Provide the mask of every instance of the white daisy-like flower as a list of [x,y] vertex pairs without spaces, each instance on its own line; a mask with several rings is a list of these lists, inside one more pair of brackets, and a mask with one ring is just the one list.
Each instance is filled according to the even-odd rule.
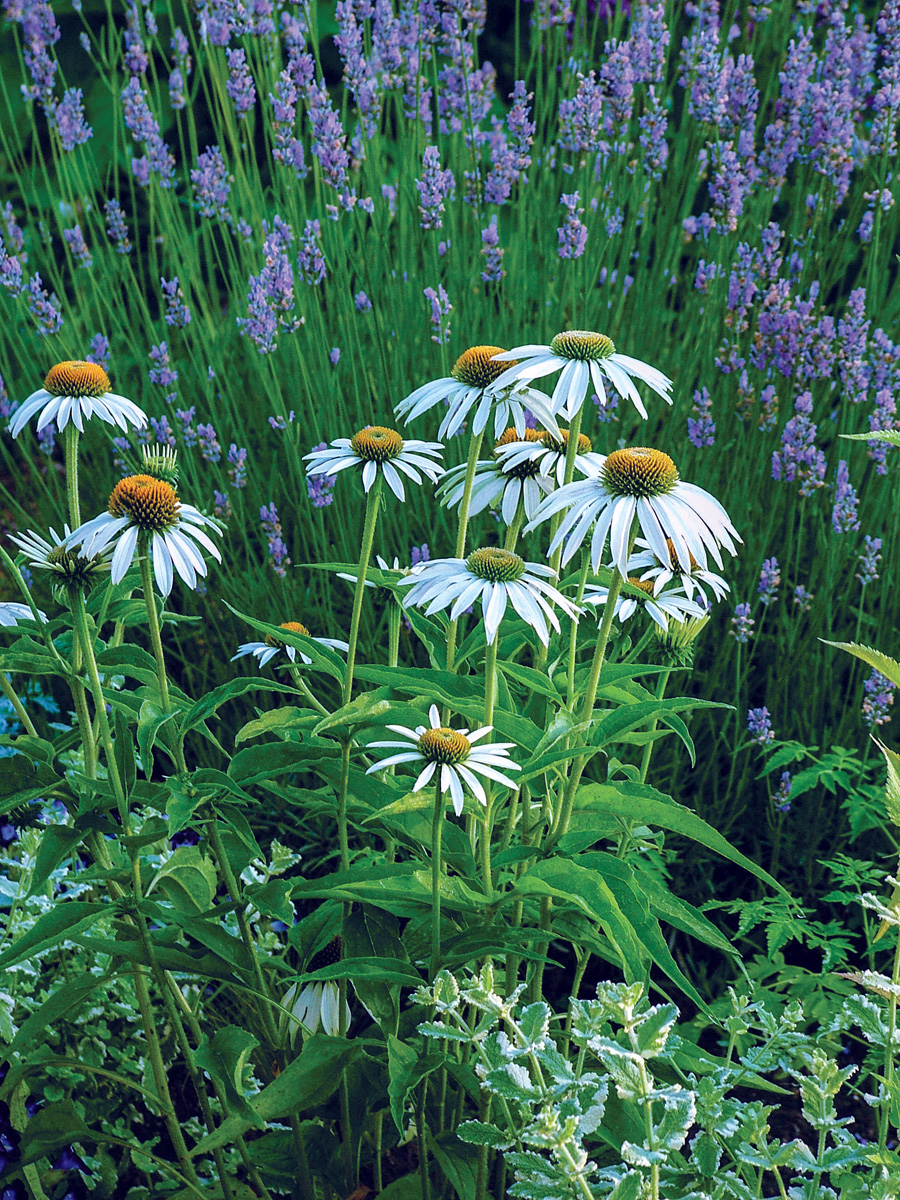
[[603,461],[598,475],[560,488],[543,502],[525,532],[563,509],[569,509],[550,544],[551,554],[563,544],[562,564],[569,562],[592,528],[591,560],[594,571],[598,570],[608,534],[613,561],[623,576],[628,576],[627,560],[633,521],[637,517],[640,529],[653,552],[663,562],[669,557],[667,538],[672,543],[674,555],[682,570],[689,570],[692,555],[705,571],[708,551],[721,568],[720,546],[734,555],[741,540],[722,505],[704,489],[681,481],[671,456],[653,448],[635,447],[615,451],[608,456],[596,456]]
[[[527,431],[525,440],[510,440],[501,446],[500,442],[494,452],[504,471],[523,468],[526,462],[536,464],[539,475],[544,478],[555,478],[560,487],[564,483],[569,430],[562,430],[558,438],[547,430]],[[575,469],[588,477],[597,476],[604,458],[593,453],[592,443],[586,435],[579,433],[574,462]],[[529,437],[530,433],[537,435]]]
[[219,526],[193,506],[183,503],[169,484],[148,475],[133,475],[120,480],[111,494],[107,512],[81,525],[64,540],[68,550],[81,546],[83,556],[88,559],[101,554],[115,542],[115,547],[111,560],[111,579],[114,584],[121,581],[137,554],[151,553],[154,577],[162,595],[168,597],[173,585],[173,569],[190,588],[195,589],[199,578],[206,575],[207,567],[197,543],[221,563],[220,551],[204,531],[205,526],[219,534]]
[[692,554],[689,558],[689,567],[686,571],[678,561],[671,539],[667,539],[668,559],[661,562],[645,539],[639,538],[634,543],[638,551],[628,559],[628,570],[644,580],[652,580],[657,594],[676,576],[680,577],[681,585],[689,599],[693,598],[694,590],[701,597],[704,608],[709,608],[709,600],[704,587],[709,587],[717,600],[722,600],[730,589],[728,583],[719,575],[701,566]]
[[[262,642],[253,642],[240,645],[236,654],[232,657],[231,662],[247,655],[253,655],[261,668],[283,651],[292,664],[299,658],[303,664],[308,665],[313,661],[295,646],[289,645],[270,634]],[[348,643],[340,640],[318,637],[312,637],[313,640],[329,648],[347,653],[349,649]],[[282,622],[279,627],[289,632],[306,636],[312,636],[304,624],[297,622]]]
[[[521,501],[524,507],[526,518],[530,519],[545,496],[553,490],[554,483],[540,473],[539,464],[527,458],[511,463],[501,458],[501,451],[507,449],[510,444],[519,445],[515,428],[509,428],[496,444],[493,459],[477,461],[474,473],[469,508],[470,517],[499,504],[502,518],[506,525],[511,525]],[[463,498],[468,465],[464,463],[447,471],[440,482],[437,493],[442,505],[456,508]],[[525,433],[535,439],[540,435],[536,430],[526,429]]]
[[[19,621],[25,620],[34,621],[34,615],[31,608],[26,604],[11,602],[1,602],[0,607],[0,627],[16,627]],[[44,612],[37,610],[41,621],[46,623],[48,618]]]
[[443,474],[443,466],[431,459],[440,457],[443,444],[410,439],[405,441],[395,430],[379,426],[367,426],[350,439],[344,438],[335,439],[327,449],[311,451],[303,457],[308,462],[307,476],[332,475],[344,469],[361,464],[364,490],[368,492],[374,483],[379,470],[398,499],[404,501],[405,495],[401,472],[418,484],[422,482],[420,471],[434,482]]
[[616,351],[614,343],[608,336],[593,331],[571,330],[557,334],[548,345],[527,344],[495,355],[494,361],[514,363],[495,381],[498,388],[519,381],[525,384],[561,369],[561,374],[551,398],[551,407],[555,414],[563,413],[569,421],[579,412],[592,386],[602,407],[608,404],[606,382],[611,383],[619,394],[632,402],[642,417],[647,418],[647,413],[633,379],[639,379],[671,405],[672,381],[655,367]]
[[[639,608],[643,608],[663,631],[667,630],[669,618],[682,622],[689,618],[699,618],[705,616],[705,610],[689,598],[677,587],[667,591],[655,592],[653,582],[632,576],[627,578],[627,583],[645,593],[646,599],[642,602],[633,596],[620,593],[616,599],[614,616],[622,623],[629,619]],[[584,589],[583,604],[593,606],[605,606],[608,600],[609,587],[589,584]]]
[[65,524],[62,538],[53,528],[49,528],[50,541],[35,532],[18,535],[10,535],[10,540],[25,553],[30,568],[49,571],[52,576],[51,585],[55,593],[71,589],[82,590],[95,584],[101,576],[109,572],[113,548],[108,546],[100,553],[90,558],[80,555],[69,549],[66,543],[71,534],[69,526]]
[[345,999],[344,1006],[345,1021],[341,1022],[339,984],[335,981],[318,981],[305,984],[301,989],[299,983],[292,984],[283,998],[283,1006],[290,1009],[291,1014],[287,1021],[292,1042],[298,1033],[313,1035],[320,1028],[329,1036],[339,1035],[342,1025],[346,1030],[351,1018],[349,1005]]
[[36,429],[39,432],[54,420],[60,432],[71,421],[80,433],[84,431],[84,420],[96,416],[108,424],[114,424],[124,430],[129,424],[141,429],[147,425],[147,415],[129,399],[111,392],[109,379],[105,370],[97,364],[78,360],[57,363],[45,376],[44,387],[31,394],[16,411],[10,421],[9,430],[14,439],[18,436],[33,416],[39,413]]
[[508,604],[512,605],[516,613],[533,628],[544,645],[549,643],[548,623],[559,633],[560,626],[551,604],[557,605],[569,618],[576,619],[580,610],[547,581],[556,577],[553,571],[545,565],[525,561],[518,555],[500,548],[482,548],[469,555],[467,559],[451,558],[434,560],[420,565],[406,578],[398,582],[400,587],[411,586],[402,605],[422,607],[429,616],[452,605],[450,617],[454,621],[477,600],[481,600],[487,643],[493,644]]
[[556,420],[545,395],[527,387],[524,383],[509,382],[502,387],[497,386],[497,378],[509,373],[507,362],[492,361],[503,348],[496,346],[475,346],[464,351],[457,360],[450,376],[432,381],[415,390],[396,406],[396,414],[408,422],[445,400],[448,406],[438,431],[439,438],[453,437],[459,430],[474,407],[471,430],[476,435],[482,433],[486,427],[490,414],[494,413],[494,437],[498,438],[506,426],[512,423],[522,437],[526,428],[526,408],[534,413],[539,420],[553,430],[557,429]]
[[386,726],[393,732],[401,735],[405,741],[378,741],[369,743],[369,748],[388,748],[400,751],[369,767],[367,774],[401,763],[423,763],[424,767],[413,785],[412,792],[422,791],[440,771],[437,781],[442,791],[450,794],[455,814],[459,817],[462,813],[466,786],[482,805],[486,805],[486,794],[478,774],[514,790],[519,784],[503,775],[502,771],[518,771],[522,768],[510,758],[509,751],[515,743],[491,743],[481,746],[473,745],[492,732],[492,726],[485,726],[470,733],[467,729],[457,730],[441,725],[438,708],[433,704],[429,710],[430,727],[420,726],[414,729],[398,725]]

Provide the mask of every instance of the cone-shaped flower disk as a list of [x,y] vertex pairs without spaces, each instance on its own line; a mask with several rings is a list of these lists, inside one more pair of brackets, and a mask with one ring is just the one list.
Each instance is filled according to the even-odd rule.
[[338,471],[361,464],[364,490],[368,493],[380,471],[398,499],[404,501],[405,495],[401,472],[418,484],[422,482],[420,471],[434,482],[443,472],[442,464],[431,460],[440,457],[443,444],[416,440],[405,440],[394,430],[379,426],[366,426],[351,439],[341,438],[333,440],[329,448],[313,451],[303,457],[309,464],[306,475],[335,475]]
[[689,570],[692,555],[705,570],[708,551],[721,568],[720,546],[735,555],[735,542],[741,541],[724,508],[708,493],[697,486],[680,481],[675,464],[668,454],[653,448],[637,447],[618,450],[604,457],[598,477],[572,483],[556,491],[543,502],[525,532],[558,512],[569,509],[551,543],[551,553],[563,543],[562,564],[568,563],[593,526],[591,558],[594,571],[598,571],[606,538],[609,533],[612,559],[624,577],[628,575],[627,561],[632,523],[636,515],[641,531],[659,560],[668,561],[670,540],[676,559],[683,570]]
[[526,430],[525,409],[529,409],[544,424],[555,430],[556,422],[545,395],[529,388],[523,383],[508,382],[502,387],[496,387],[498,377],[509,373],[507,362],[492,361],[494,356],[503,352],[499,346],[475,346],[464,351],[454,365],[451,376],[432,381],[415,390],[396,406],[396,414],[408,422],[445,400],[448,407],[437,433],[440,438],[455,436],[474,407],[471,430],[475,435],[483,433],[492,411],[494,415],[494,435],[497,439],[507,424],[512,423],[521,437]]
[[[302,663],[309,665],[312,660],[302,652],[271,635],[267,635],[264,641],[243,644],[239,646],[237,653],[232,657],[231,662],[245,655],[253,655],[261,668],[283,651],[292,664],[299,658]],[[312,637],[313,640],[327,647],[347,653],[349,646],[347,642],[335,639]],[[282,622],[279,627],[289,632],[307,636],[312,636],[306,626],[298,622]]]
[[473,552],[467,559],[440,559],[421,564],[409,576],[398,583],[398,587],[411,586],[403,602],[404,606],[424,607],[427,616],[453,605],[450,620],[456,620],[476,599],[481,599],[487,643],[493,644],[508,603],[533,628],[544,645],[549,643],[548,622],[559,633],[559,622],[550,605],[554,604],[575,620],[579,609],[546,580],[556,575],[545,565],[525,561],[518,555],[500,548],[483,548]]
[[[518,446],[525,444],[516,440],[516,430],[510,427],[497,442],[492,459],[477,462],[473,478],[468,515],[473,516],[499,503],[502,520],[510,526],[521,501],[527,519],[531,519],[542,499],[555,488],[552,480],[541,474],[539,464],[526,457],[511,463],[501,457],[501,452],[511,444]],[[456,507],[464,496],[467,465],[464,463],[449,470],[442,479],[437,494],[443,506]],[[526,429],[526,437],[536,441],[540,436],[539,431]]]
[[709,600],[706,593],[706,586],[710,588],[717,600],[722,600],[729,590],[729,585],[721,576],[706,569],[691,554],[689,567],[686,571],[677,560],[671,539],[667,539],[668,559],[661,562],[654,553],[645,539],[637,538],[635,544],[636,552],[629,558],[628,569],[642,580],[653,580],[655,594],[659,594],[669,581],[677,576],[686,595],[692,599],[696,589],[704,608],[709,608]]
[[56,594],[72,589],[83,590],[96,584],[102,575],[109,572],[113,548],[108,546],[100,553],[90,558],[85,557],[68,548],[67,542],[72,533],[66,524],[62,539],[52,527],[49,531],[52,543],[34,532],[11,536],[10,540],[26,554],[30,568],[49,571],[51,575],[51,586]]
[[138,553],[151,553],[154,575],[161,594],[168,597],[173,584],[173,569],[190,588],[196,588],[199,576],[206,576],[207,566],[195,542],[206,549],[216,560],[221,561],[220,551],[204,531],[205,526],[219,533],[218,526],[192,506],[181,502],[170,485],[149,475],[133,475],[120,480],[111,495],[107,512],[83,524],[64,540],[68,550],[81,545],[83,557],[90,559],[115,543],[111,564],[112,583],[120,582]]
[[647,413],[633,379],[639,379],[670,404],[672,381],[656,368],[632,357],[618,353],[612,340],[607,335],[591,331],[571,330],[557,334],[548,345],[527,344],[498,354],[495,361],[514,363],[496,381],[497,388],[520,381],[525,383],[561,370],[550,404],[555,414],[563,413],[569,421],[581,408],[592,385],[602,407],[608,403],[606,383],[611,383],[618,393],[632,402],[642,417],[647,418]]
[[145,413],[129,399],[111,392],[109,379],[104,369],[97,364],[78,360],[60,362],[50,369],[44,381],[44,387],[31,394],[16,411],[10,421],[9,430],[14,439],[18,436],[33,416],[39,413],[36,428],[38,432],[53,421],[61,432],[71,421],[81,433],[84,429],[84,420],[96,415],[105,422],[126,429],[129,423],[137,428],[144,428],[148,422]]
[[423,763],[424,767],[413,785],[412,791],[417,792],[427,787],[438,771],[441,790],[450,794],[456,816],[462,813],[466,786],[481,804],[486,804],[486,794],[477,774],[510,788],[516,788],[519,784],[503,775],[501,771],[518,771],[522,768],[510,759],[508,751],[515,743],[495,743],[479,746],[473,745],[492,731],[492,726],[485,726],[470,733],[467,729],[456,730],[441,725],[437,707],[433,704],[429,710],[430,729],[420,725],[415,730],[391,724],[387,728],[408,740],[402,741],[378,741],[370,743],[369,747],[390,748],[400,751],[369,767],[367,774],[401,763]]

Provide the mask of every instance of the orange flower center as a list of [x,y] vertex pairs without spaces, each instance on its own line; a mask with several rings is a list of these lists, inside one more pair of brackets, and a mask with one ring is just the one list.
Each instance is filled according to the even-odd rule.
[[471,387],[484,388],[495,381],[503,372],[516,365],[516,361],[492,361],[493,356],[503,352],[503,348],[498,346],[476,346],[468,349],[459,356],[451,372],[453,378]]
[[44,389],[53,396],[85,396],[100,397],[110,390],[110,381],[105,370],[97,364],[79,360],[72,360],[59,363],[52,367],[45,377]]
[[129,517],[142,531],[153,532],[168,529],[178,522],[180,504],[174,489],[168,484],[149,475],[133,475],[120,480],[110,497],[108,511],[113,517]]
[[471,745],[468,739],[460,732],[447,727],[427,729],[418,739],[418,748],[427,761],[448,765],[464,761],[470,753]]

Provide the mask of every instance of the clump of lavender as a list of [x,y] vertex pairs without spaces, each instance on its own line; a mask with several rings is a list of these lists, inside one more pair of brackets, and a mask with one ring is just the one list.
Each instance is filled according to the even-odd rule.
[[329,360],[332,366],[337,366],[341,357],[341,349],[338,347],[333,347],[329,353]]
[[[333,501],[333,491],[336,481],[336,475],[321,475],[316,477],[308,476],[306,480],[309,497],[315,507],[324,507],[330,505]],[[328,445],[325,441],[311,448],[315,451],[328,449]]]
[[481,276],[482,282],[498,282],[507,274],[502,265],[504,251],[499,245],[499,235],[496,215],[494,215],[485,229],[481,233],[482,247],[481,254],[485,261]]
[[373,306],[371,301],[364,291],[360,291],[354,295],[354,302],[358,311],[363,312],[370,311]]
[[203,425],[199,424],[197,428],[197,436],[201,454],[206,461],[215,465],[220,460],[222,451],[216,431],[212,424]]
[[874,668],[870,676],[864,683],[864,697],[861,710],[863,718],[870,729],[887,723],[890,719],[890,709],[894,702],[894,688],[890,681]]
[[305,229],[299,240],[298,267],[301,279],[310,286],[316,286],[324,280],[326,275],[326,261],[320,244],[321,232],[321,226],[318,220],[306,220]]
[[692,444],[698,448],[713,446],[715,442],[716,425],[711,415],[712,401],[708,388],[704,387],[700,390],[695,390],[693,397],[692,415],[687,421],[688,437]]
[[227,205],[230,189],[233,178],[228,172],[221,150],[218,145],[207,146],[206,150],[197,156],[197,167],[190,171],[190,178],[193,188],[194,203],[202,216],[218,220],[229,226],[233,223]]
[[176,444],[174,433],[171,428],[167,417],[163,415],[158,418],[150,418],[150,425],[156,437],[157,443],[169,446],[174,448]]
[[85,144],[93,135],[93,130],[86,120],[83,104],[81,89],[74,88],[66,90],[62,99],[56,104],[53,123],[59,135],[63,151],[70,152],[78,145]]
[[243,49],[228,49],[226,53],[229,69],[229,78],[226,84],[226,90],[233,102],[238,119],[243,120],[254,105],[256,100],[256,90],[247,64],[246,53]]
[[184,446],[190,448],[197,444],[198,438],[197,430],[193,427],[193,422],[195,415],[195,405],[185,410],[176,409],[175,416],[180,425],[180,431]]
[[438,289],[428,288],[424,289],[424,295],[430,304],[431,312],[431,321],[434,328],[431,340],[439,344],[447,344],[450,339],[449,317],[453,307],[443,286],[439,285]]
[[225,521],[229,520],[231,513],[231,504],[230,499],[227,494],[214,488],[214,503],[213,507],[214,515],[221,520]]
[[786,770],[781,773],[779,785],[773,796],[773,803],[776,812],[783,814],[789,812],[791,807],[790,794],[793,780],[790,772]]
[[815,596],[802,585],[797,585],[794,590],[793,602],[799,609],[801,613],[808,612]]
[[559,258],[572,259],[580,257],[585,251],[588,233],[587,226],[580,220],[580,216],[584,211],[584,207],[578,207],[579,199],[579,192],[561,195],[560,202],[566,209],[566,215],[562,225],[557,229]]
[[291,560],[282,537],[282,529],[275,504],[271,502],[268,506],[262,506],[260,510],[260,519],[263,531],[267,539],[271,564],[273,569],[278,576],[283,578],[286,574],[286,567],[291,565]]
[[749,603],[741,603],[736,606],[730,622],[731,626],[730,633],[739,644],[745,644],[749,641],[753,634],[755,622],[751,615],[751,607]]
[[231,443],[227,457],[229,464],[228,474],[231,486],[237,489],[245,488],[247,482],[246,475],[246,462],[248,454],[247,448],[238,448],[236,443]]
[[85,361],[95,363],[101,366],[108,371],[110,362],[110,349],[108,340],[102,333],[97,333],[91,339],[89,343],[89,351],[85,356]]
[[[148,372],[150,382],[155,385],[170,389],[178,382],[178,371],[171,366],[167,343],[163,342],[158,345],[152,346],[149,352],[149,357],[155,365]],[[165,398],[167,403],[172,403],[178,394],[173,391],[168,393]]]
[[107,234],[116,247],[117,252],[121,254],[128,254],[132,248],[124,215],[118,201],[114,199],[110,199],[105,202],[106,226]]
[[420,198],[419,209],[422,229],[433,230],[442,228],[445,209],[445,201],[452,198],[455,183],[452,171],[441,169],[439,149],[434,146],[427,146],[423,152],[422,178],[414,181]]
[[82,267],[89,268],[93,265],[93,259],[86,243],[80,226],[76,224],[73,228],[63,231],[63,236],[77,264]]
[[40,274],[35,273],[29,281],[26,289],[29,309],[36,322],[36,330],[39,336],[47,336],[57,333],[64,323],[58,300],[55,294],[50,293],[44,288]]
[[414,567],[422,563],[430,561],[430,550],[427,543],[424,543],[420,546],[414,544],[411,548],[411,565]]
[[780,569],[777,558],[773,557],[765,560],[762,566],[757,590],[762,602],[767,605],[774,601],[777,597],[777,590],[781,582]]
[[764,747],[774,741],[775,737],[771,724],[771,718],[766,706],[755,708],[748,709],[747,721],[749,733],[753,742],[760,747]]
[[162,139],[158,122],[152,113],[138,76],[133,75],[121,94],[121,98],[125,123],[134,140],[144,144],[146,155],[131,160],[132,173],[140,186],[148,186],[151,172],[157,175],[160,186],[166,188],[174,187],[176,160]]
[[840,460],[838,467],[832,516],[832,525],[835,532],[839,534],[859,530],[860,524],[857,513],[858,498],[856,491],[850,483],[848,463],[844,460]]
[[881,557],[880,551],[882,544],[882,539],[867,534],[864,539],[865,548],[858,557],[859,567],[856,577],[864,587],[878,579],[878,568]]
[[160,280],[165,302],[165,312],[164,317],[166,324],[178,328],[185,328],[191,322],[191,313],[185,301],[183,291],[179,283],[179,279],[176,275],[170,282],[161,276]]
[[812,393],[804,390],[795,401],[795,416],[788,421],[782,434],[782,447],[780,451],[774,451],[772,459],[772,476],[775,480],[800,481],[800,494],[806,498],[817,488],[823,486],[826,465],[824,452],[815,447],[817,427],[810,419],[812,408]]

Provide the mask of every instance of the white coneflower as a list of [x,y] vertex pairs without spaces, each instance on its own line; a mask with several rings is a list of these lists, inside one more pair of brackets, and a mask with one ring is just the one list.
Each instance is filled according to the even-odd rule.
[[34,532],[10,536],[10,540],[24,552],[30,568],[51,572],[51,586],[55,595],[72,589],[83,590],[94,585],[102,575],[109,572],[113,548],[108,546],[100,553],[89,558],[78,554],[67,547],[67,539],[72,535],[69,527],[65,524],[63,537],[59,536],[55,529],[49,528],[51,542]]
[[111,392],[109,379],[105,370],[97,364],[78,360],[60,362],[52,367],[45,377],[44,387],[31,394],[16,411],[10,421],[9,430],[14,439],[18,436],[33,416],[39,413],[36,429],[39,432],[53,421],[61,432],[71,421],[79,432],[84,431],[84,420],[96,416],[105,422],[126,429],[129,423],[137,428],[146,427],[147,419],[145,413],[129,399]]
[[494,419],[494,437],[498,437],[507,424],[512,423],[521,436],[526,428],[526,410],[533,412],[542,423],[556,430],[556,421],[545,396],[521,384],[510,383],[498,388],[495,381],[508,371],[508,363],[493,361],[494,356],[503,350],[497,346],[474,346],[463,352],[456,361],[450,376],[431,381],[412,392],[396,406],[396,414],[408,422],[445,400],[448,407],[438,431],[439,438],[455,436],[474,407],[471,432],[477,435],[484,431],[492,411]]
[[[554,477],[561,487],[564,483],[569,430],[561,430],[559,438],[546,430],[530,431],[536,435],[522,440],[509,439],[502,447],[498,444],[495,454],[504,471],[523,468],[525,463],[536,464],[539,476],[546,478]],[[584,475],[590,477],[597,475],[602,465],[603,457],[593,453],[592,443],[586,435],[579,433],[574,461],[575,469]]]
[[708,608],[709,601],[704,587],[709,587],[717,600],[722,600],[730,589],[726,581],[720,576],[701,566],[691,554],[689,558],[689,566],[686,571],[678,561],[672,540],[667,538],[668,558],[661,562],[645,539],[637,538],[635,544],[637,551],[628,559],[628,570],[644,580],[653,580],[655,593],[659,593],[671,579],[678,576],[688,598],[692,598],[695,590],[702,596],[704,604]]
[[[24,620],[34,621],[34,614],[31,608],[26,604],[14,602],[1,602],[0,607],[0,627],[16,627],[19,621]],[[48,617],[41,610],[37,610],[40,620],[46,623]]]
[[439,770],[438,782],[442,791],[449,793],[457,816],[462,813],[466,786],[482,805],[486,805],[486,794],[477,774],[513,789],[519,785],[501,772],[522,770],[508,754],[514,743],[491,743],[480,746],[473,745],[492,732],[492,726],[485,726],[470,733],[467,729],[456,730],[442,725],[437,705],[429,708],[430,727],[420,726],[415,729],[389,724],[388,729],[404,737],[405,741],[378,741],[370,743],[368,748],[391,748],[399,751],[368,768],[367,774],[403,763],[425,763],[411,790],[416,793],[428,786]]
[[556,575],[545,565],[524,561],[519,555],[499,548],[481,548],[464,559],[453,558],[433,560],[416,567],[409,577],[399,581],[398,587],[411,587],[403,601],[404,607],[415,606],[424,608],[427,616],[453,605],[449,617],[454,621],[477,600],[481,600],[487,644],[493,644],[508,604],[533,628],[544,645],[549,643],[548,623],[559,633],[559,622],[550,604],[555,605],[575,620],[580,610],[547,581]]
[[[639,608],[643,608],[662,630],[667,630],[670,618],[682,622],[687,618],[702,618],[706,611],[686,596],[680,588],[673,588],[668,591],[655,592],[653,582],[634,577],[627,577],[627,583],[645,594],[644,602],[629,594],[619,594],[616,599],[614,616],[622,623],[631,617]],[[608,601],[609,589],[605,586],[587,584],[582,601],[587,606],[605,606]]]
[[735,555],[735,542],[742,542],[722,505],[704,489],[681,481],[671,456],[654,448],[636,447],[617,450],[604,458],[597,477],[571,483],[550,495],[542,504],[525,531],[529,531],[557,512],[568,509],[551,543],[551,554],[563,543],[562,564],[568,563],[593,526],[591,561],[595,571],[599,570],[604,544],[609,534],[612,559],[623,576],[628,574],[627,560],[633,521],[637,517],[641,531],[653,551],[662,562],[669,557],[668,538],[681,569],[689,570],[692,555],[705,570],[708,551],[721,568],[720,546]]
[[638,378],[671,405],[672,381],[655,367],[617,352],[613,342],[607,335],[591,331],[571,330],[558,333],[548,345],[527,344],[496,355],[494,361],[514,363],[496,381],[497,388],[517,381],[529,382],[562,369],[551,399],[553,413],[563,413],[569,422],[581,408],[592,385],[602,408],[608,404],[606,382],[611,383],[618,393],[632,402],[642,417],[647,418],[647,413],[633,380]]
[[[278,639],[275,635],[267,634],[264,641],[248,643],[240,645],[236,654],[232,657],[231,662],[247,655],[253,655],[261,668],[278,655],[284,652],[292,664],[298,659],[307,666],[313,661],[300,650]],[[282,622],[278,627],[292,633],[311,637],[313,641],[332,649],[346,653],[349,649],[348,643],[340,640],[312,636],[306,626],[299,622]]]
[[[287,1022],[292,1042],[299,1032],[310,1035],[317,1032],[320,1026],[326,1035],[334,1036],[349,1027],[351,1016],[349,1006],[345,998],[342,1015],[340,1003],[340,989],[337,981],[310,981],[301,987],[299,982],[293,983],[286,993],[282,1003],[290,1012]],[[319,970],[341,960],[342,954],[342,939],[338,935],[311,959],[309,966],[310,971]]]
[[351,438],[337,438],[325,450],[314,450],[304,456],[304,461],[309,461],[308,476],[331,475],[350,467],[361,465],[364,490],[368,493],[380,471],[397,498],[403,502],[405,493],[400,471],[419,485],[422,481],[419,470],[434,483],[443,472],[442,464],[431,460],[439,457],[444,445],[440,443],[404,439],[394,430],[380,426],[366,426]]
[[107,512],[81,525],[64,540],[67,550],[81,546],[83,556],[88,559],[103,554],[107,547],[115,543],[111,564],[112,583],[119,583],[138,554],[150,554],[155,580],[162,595],[169,596],[173,583],[173,570],[192,589],[197,588],[198,578],[207,575],[207,566],[197,546],[205,548],[217,561],[221,561],[220,551],[204,531],[204,526],[218,533],[218,525],[194,507],[181,502],[171,485],[147,475],[133,475],[120,480],[111,494]]
[[[526,518],[530,519],[545,496],[553,490],[553,482],[541,474],[539,464],[527,458],[513,462],[501,458],[502,451],[513,445],[521,445],[514,428],[509,428],[496,443],[493,459],[476,462],[470,497],[469,515],[473,516],[499,503],[501,516],[506,526],[511,524],[521,502]],[[446,472],[439,485],[437,494],[442,505],[456,507],[464,495],[468,464],[462,464]],[[526,430],[526,436],[539,437],[537,430]]]

